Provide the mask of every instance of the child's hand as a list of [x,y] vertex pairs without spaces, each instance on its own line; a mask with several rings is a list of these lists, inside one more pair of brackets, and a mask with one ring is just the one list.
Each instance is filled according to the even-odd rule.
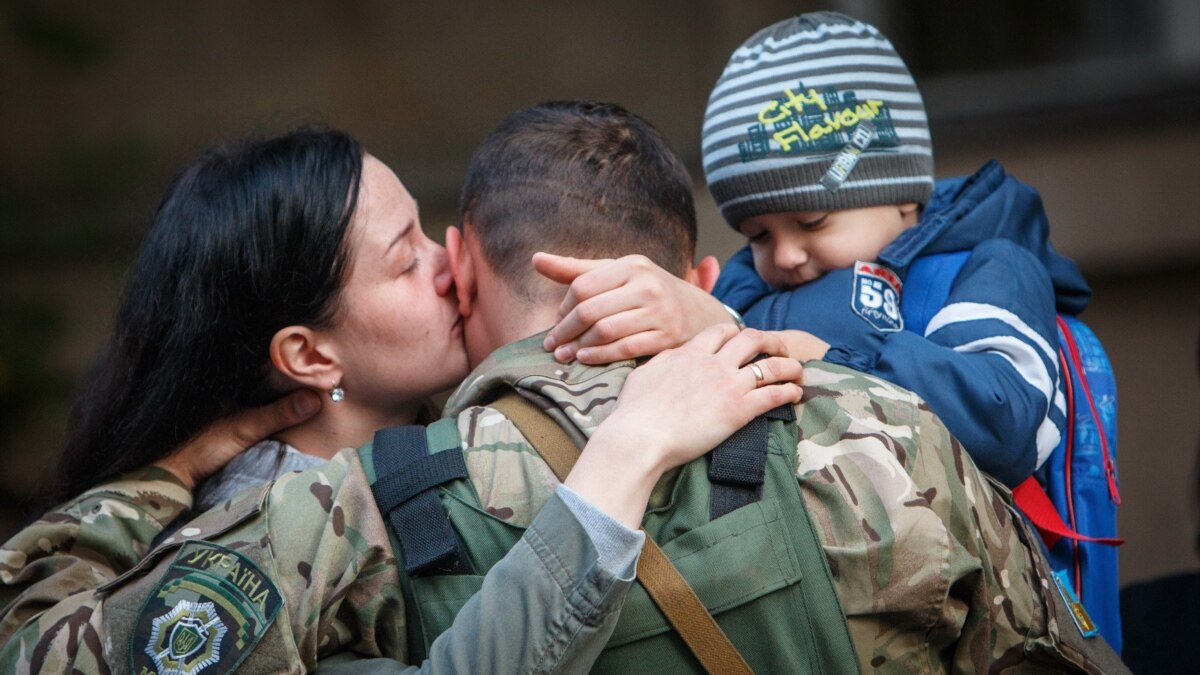
[[782,330],[774,331],[786,346],[790,356],[800,361],[818,360],[823,358],[830,347],[829,343],[805,331],[797,330]]
[[570,286],[558,312],[559,322],[546,337],[545,348],[554,351],[555,359],[565,362],[574,358],[584,363],[599,364],[654,354],[681,345],[707,327],[734,321],[722,305],[705,290],[670,274],[642,255],[629,255],[616,260],[586,260],[537,252],[533,259],[535,269],[550,280]]

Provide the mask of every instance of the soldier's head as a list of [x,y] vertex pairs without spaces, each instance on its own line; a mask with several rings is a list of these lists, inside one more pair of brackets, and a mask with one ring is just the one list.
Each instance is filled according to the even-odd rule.
[[[541,310],[559,305],[564,288],[539,277],[530,264],[536,251],[591,258],[641,254],[667,270],[684,277],[691,268],[697,235],[691,178],[664,138],[650,123],[617,105],[593,102],[548,102],[515,112],[504,119],[477,149],[471,161],[460,201],[460,232],[452,227],[446,238],[466,326],[468,352],[475,361],[509,339],[525,336],[511,326],[519,318],[523,329],[539,330],[553,323],[552,314],[544,325],[533,324]],[[496,324],[503,322],[510,330],[502,330]]]

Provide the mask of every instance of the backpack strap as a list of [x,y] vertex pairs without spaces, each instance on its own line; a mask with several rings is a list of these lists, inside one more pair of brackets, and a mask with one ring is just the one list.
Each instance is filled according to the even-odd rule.
[[468,477],[461,449],[456,447],[429,454],[425,426],[402,426],[382,429],[375,433],[373,451],[377,480],[371,485],[378,508],[387,520],[403,552],[406,573],[413,576],[432,574],[467,574],[472,570],[437,492],[438,485]]
[[[749,666],[683,577],[651,537],[647,534],[644,548],[637,565],[637,577],[649,596],[663,613],[708,673],[752,673]],[[510,389],[498,399],[488,405],[504,414],[546,460],[560,481],[564,480],[578,458],[579,450],[563,430],[535,405]]]
[[710,496],[710,519],[714,520],[737,509],[760,500],[762,493],[768,449],[769,420],[795,421],[794,406],[787,404],[770,411],[752,421],[729,437],[712,452],[709,470],[709,478],[712,485]]
[[1057,510],[1042,486],[1035,477],[1031,476],[1012,489],[1014,502],[1022,513],[1031,521],[1048,547],[1052,547],[1062,538],[1087,542],[1094,542],[1109,545],[1118,546],[1124,543],[1124,538],[1094,537],[1081,534],[1067,524]]

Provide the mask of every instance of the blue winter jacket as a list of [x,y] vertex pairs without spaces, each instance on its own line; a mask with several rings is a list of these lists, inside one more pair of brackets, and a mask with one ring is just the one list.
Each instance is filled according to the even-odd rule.
[[[912,262],[920,256],[957,251],[971,251],[953,284],[946,304],[932,317],[923,335],[867,320],[855,300],[864,282],[854,268],[832,271],[809,283],[788,291],[774,291],[756,274],[748,245],[728,261],[713,292],[719,299],[740,312],[750,326],[765,329],[802,329],[832,345],[824,360],[842,364],[908,388],[923,397],[983,469],[1012,487],[1028,477],[1057,445],[1064,428],[1065,406],[1057,359],[1056,313],[1076,315],[1086,307],[1091,292],[1074,262],[1056,253],[1048,239],[1048,223],[1038,192],[1006,174],[994,160],[971,176],[940,180],[917,225],[904,232],[881,253],[877,261],[903,281]],[[899,301],[922,289],[902,286]]]

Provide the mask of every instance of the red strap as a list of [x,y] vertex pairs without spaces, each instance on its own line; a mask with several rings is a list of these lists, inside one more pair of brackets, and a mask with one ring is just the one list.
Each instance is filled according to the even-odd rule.
[[1124,543],[1124,539],[1118,538],[1092,537],[1080,534],[1066,525],[1042,487],[1035,478],[1030,477],[1013,489],[1014,500],[1018,508],[1025,514],[1038,530],[1047,546],[1051,547],[1061,538],[1118,546]]
[[[1069,327],[1060,315],[1055,319],[1066,340],[1068,349],[1074,366],[1080,376],[1080,380],[1090,411],[1099,433],[1103,455],[1104,467],[1110,498],[1114,504],[1120,506],[1122,502],[1117,485],[1115,467],[1109,449],[1106,435],[1104,431],[1103,422],[1097,411],[1088,383],[1077,344]],[[1070,424],[1074,421],[1069,418],[1066,423]],[[1063,375],[1069,377],[1069,374]]]

